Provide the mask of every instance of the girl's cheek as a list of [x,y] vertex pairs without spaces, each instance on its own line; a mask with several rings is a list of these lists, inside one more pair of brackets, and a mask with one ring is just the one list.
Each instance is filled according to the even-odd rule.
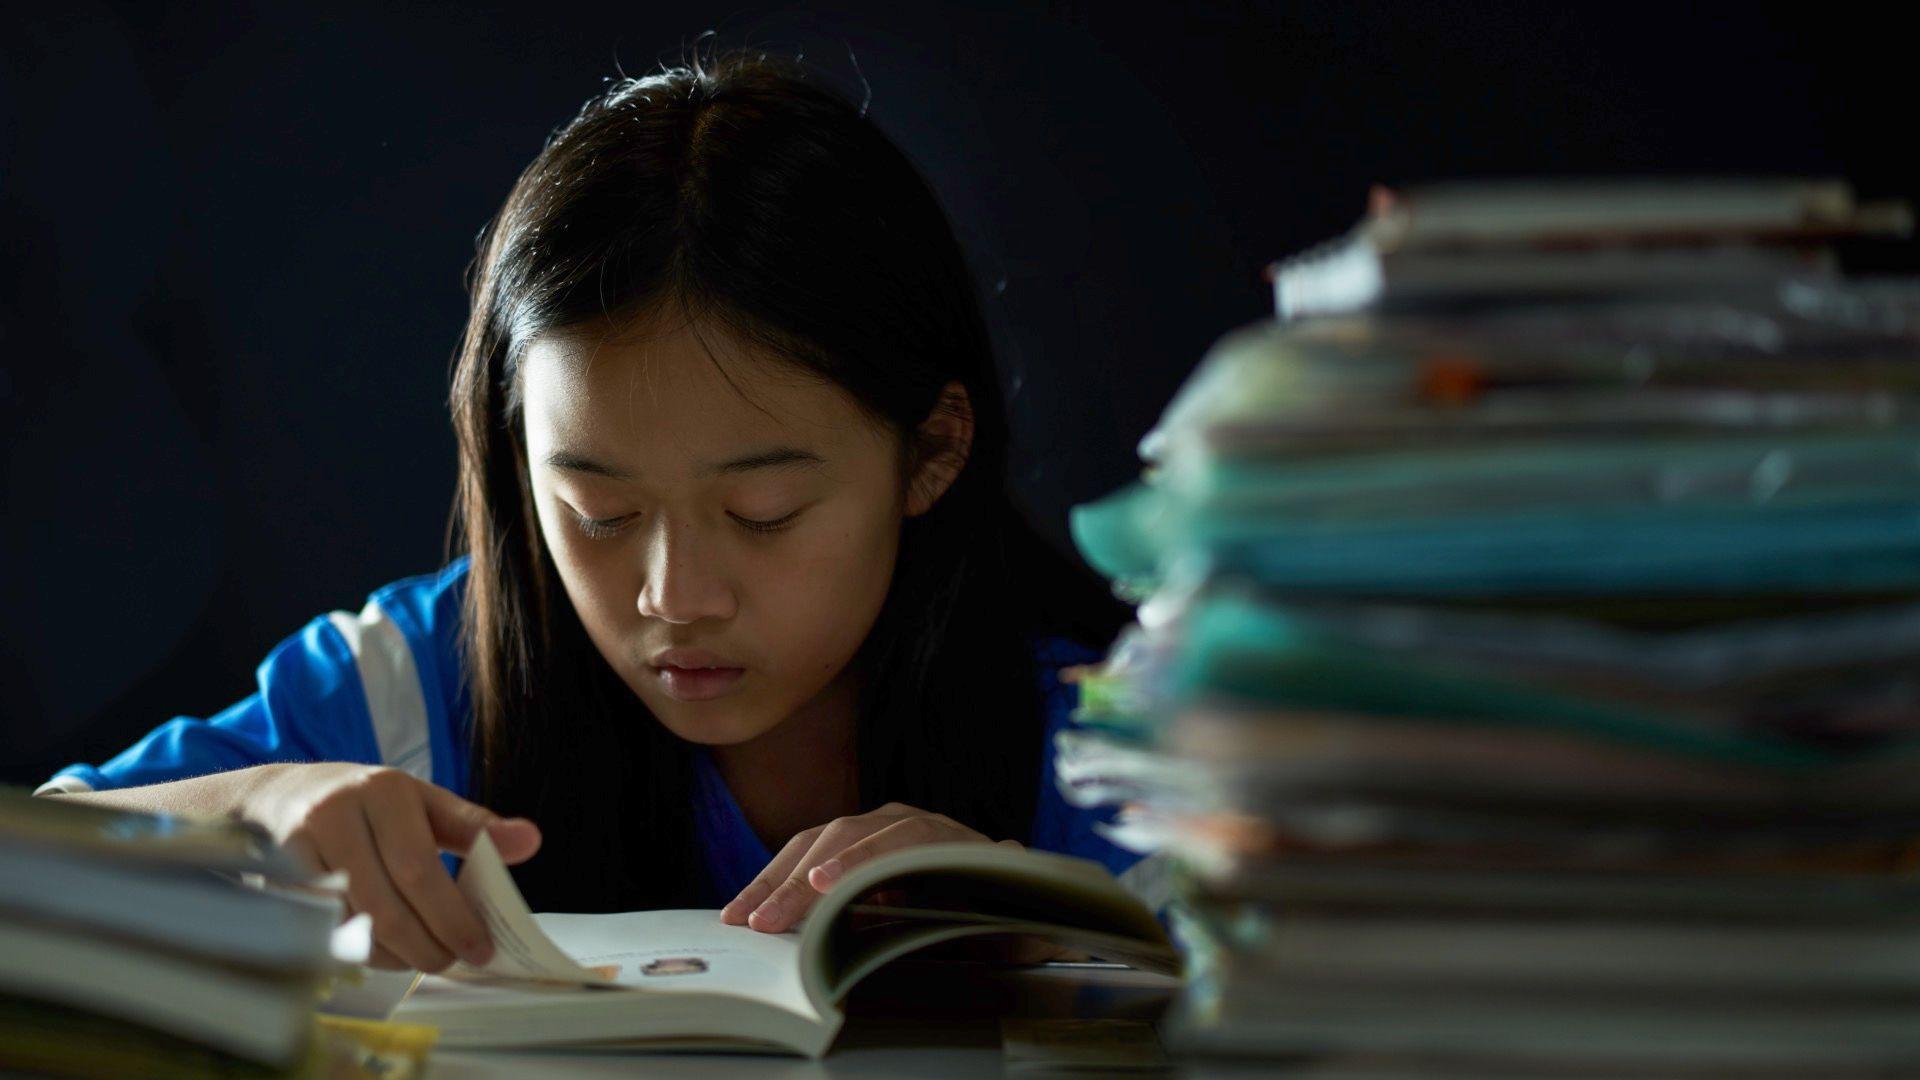
[[815,613],[810,635],[820,642],[820,646],[844,653],[858,647],[883,606],[891,584],[897,552],[897,540],[877,529],[834,530],[828,545],[833,549],[819,554],[817,563],[804,577],[799,587],[807,592],[795,622],[804,623],[808,613]]

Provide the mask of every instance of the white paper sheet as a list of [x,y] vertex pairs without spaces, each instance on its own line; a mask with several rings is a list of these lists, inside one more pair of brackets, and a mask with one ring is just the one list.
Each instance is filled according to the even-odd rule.
[[604,914],[532,913],[489,838],[482,834],[471,848],[457,881],[458,887],[482,915],[493,938],[496,954],[483,968],[456,962],[442,974],[457,981],[535,980],[572,985],[629,987],[644,990],[725,994],[764,1001],[806,1016],[817,1015],[807,998],[799,970],[799,933],[770,934],[720,922],[718,910],[670,910]]
[[808,1016],[817,1014],[808,1002],[799,972],[799,933],[770,934],[720,922],[717,910],[686,910],[682,909],[606,914],[541,913],[532,917],[554,943],[583,966],[611,968],[614,983],[643,990],[694,991],[756,999]]

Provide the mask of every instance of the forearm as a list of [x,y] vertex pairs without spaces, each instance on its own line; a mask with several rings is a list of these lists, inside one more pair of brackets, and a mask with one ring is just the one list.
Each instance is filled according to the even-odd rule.
[[265,764],[162,783],[94,792],[50,793],[44,797],[60,798],[121,809],[195,816],[242,816],[243,810],[262,787],[291,766],[284,764]]

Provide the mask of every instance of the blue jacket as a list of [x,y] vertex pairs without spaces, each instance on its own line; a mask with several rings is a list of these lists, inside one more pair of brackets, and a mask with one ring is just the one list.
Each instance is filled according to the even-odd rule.
[[[270,762],[343,761],[388,765],[470,798],[467,745],[471,729],[471,711],[457,644],[467,560],[463,556],[437,573],[404,579],[375,591],[358,614],[340,611],[317,617],[273,649],[257,670],[258,691],[207,720],[180,716],[160,725],[131,747],[98,767],[78,763],[62,770],[38,790],[98,790],[150,784]],[[1068,805],[1053,780],[1054,738],[1077,703],[1077,688],[1058,679],[1061,666],[1099,661],[1099,652],[1065,638],[1047,637],[1034,641],[1046,720],[1035,818],[1028,846],[1092,858],[1118,874],[1130,868],[1139,857],[1109,842],[1093,829],[1104,814]],[[717,907],[745,886],[773,857],[748,824],[704,748],[695,754],[695,815],[711,899]]]

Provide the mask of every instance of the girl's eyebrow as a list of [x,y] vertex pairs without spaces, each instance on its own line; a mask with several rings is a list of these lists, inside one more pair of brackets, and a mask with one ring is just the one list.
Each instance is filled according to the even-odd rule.
[[628,480],[633,479],[629,474],[567,450],[556,449],[546,457],[545,464],[549,467],[565,471],[598,475],[618,480]]
[[[765,468],[791,468],[816,469],[826,465],[826,460],[813,452],[790,446],[778,446],[724,462],[705,464],[697,473],[702,477],[737,474]],[[633,475],[566,449],[556,449],[547,455],[545,462],[549,467],[567,471],[592,474],[625,481],[634,479]]]
[[807,450],[790,446],[779,446],[718,464],[708,464],[699,471],[701,476],[730,475],[766,468],[787,468],[816,469],[826,465],[826,460],[819,455]]

